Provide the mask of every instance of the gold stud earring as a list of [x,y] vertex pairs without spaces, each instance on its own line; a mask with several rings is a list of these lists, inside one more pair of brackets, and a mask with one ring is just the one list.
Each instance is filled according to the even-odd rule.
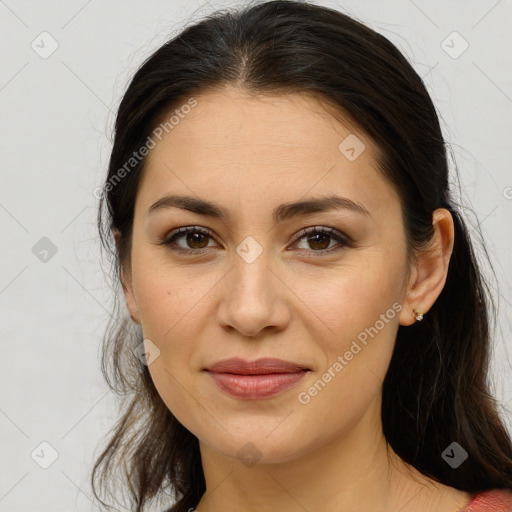
[[423,320],[423,313],[419,312],[414,309],[413,310],[414,315],[415,313],[415,318],[418,322],[419,321]]

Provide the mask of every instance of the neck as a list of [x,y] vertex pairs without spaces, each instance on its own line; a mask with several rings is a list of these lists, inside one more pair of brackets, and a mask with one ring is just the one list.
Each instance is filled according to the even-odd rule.
[[202,461],[207,489],[197,508],[197,512],[233,512],[241,510],[259,512],[305,511],[312,512],[393,511],[410,512],[454,512],[461,509],[467,501],[468,495],[434,482],[423,475],[400,459],[387,443],[382,432],[379,403],[374,405],[351,431],[341,436],[333,433],[331,441],[316,447],[314,441],[303,451],[298,450],[285,460],[274,463],[258,464],[249,467],[239,460],[223,456],[204,443],[200,443]]

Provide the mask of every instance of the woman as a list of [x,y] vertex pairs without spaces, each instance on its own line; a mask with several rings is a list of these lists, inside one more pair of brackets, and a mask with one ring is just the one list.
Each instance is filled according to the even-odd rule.
[[166,511],[284,510],[441,512],[512,511],[512,443],[488,389],[491,302],[464,223],[450,191],[446,150],[435,108],[420,78],[396,47],[384,37],[338,11],[301,2],[270,1],[214,15],[186,29],[151,55],[134,76],[118,110],[115,138],[98,221],[105,248],[112,247],[116,273],[129,314],[114,320],[105,337],[103,370],[111,387],[127,397],[124,413],[93,470],[92,483],[99,477],[103,489],[113,489],[116,469],[130,494],[130,510],[143,511],[152,499],[166,500]]

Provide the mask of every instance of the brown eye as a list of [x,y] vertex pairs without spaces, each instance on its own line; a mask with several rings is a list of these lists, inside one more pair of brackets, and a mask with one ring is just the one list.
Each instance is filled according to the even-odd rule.
[[[187,244],[192,248],[200,249],[205,248],[208,244],[208,236],[202,233],[198,233],[192,232],[191,233],[187,233],[185,239]],[[206,240],[206,244],[204,243]]]
[[[212,235],[209,231],[199,227],[193,226],[187,226],[179,229],[171,234],[171,235],[161,242],[162,245],[169,246],[170,250],[175,250],[179,252],[192,253],[196,252],[200,253],[204,249],[208,248],[208,242],[212,239]],[[175,246],[175,241],[183,238],[186,246]]]
[[331,238],[329,235],[322,233],[318,233],[313,235],[308,236],[308,243],[313,244],[311,248],[323,250],[327,249],[330,244]]
[[[316,256],[320,256],[338,251],[352,245],[351,239],[342,233],[337,231],[333,228],[315,227],[313,228],[307,228],[301,231],[301,235],[297,238],[295,243],[305,239],[309,247],[303,248]],[[169,235],[166,239],[161,242],[161,245],[167,246],[170,250],[187,254],[200,254],[209,247],[209,242],[213,240],[213,235],[209,230],[196,226],[188,226],[180,228]],[[176,240],[184,239],[185,246],[177,244]]]
[[[334,228],[315,227],[311,229],[304,229],[296,242],[306,238],[306,242],[312,250],[309,252],[316,253],[320,253],[316,255],[334,252],[342,249],[351,245],[351,241],[350,238],[340,232],[335,232]],[[339,247],[334,249],[329,247],[333,240],[338,242]]]

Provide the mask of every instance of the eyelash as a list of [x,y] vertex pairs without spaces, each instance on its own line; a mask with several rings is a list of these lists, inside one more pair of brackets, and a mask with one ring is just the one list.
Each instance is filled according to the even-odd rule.
[[[301,230],[293,243],[297,242],[304,238],[319,234],[327,235],[339,242],[342,247],[320,250],[309,250],[316,256],[323,256],[352,246],[352,240],[347,236],[333,228],[328,228],[316,226],[312,228],[305,228]],[[196,249],[187,249],[171,247],[171,244],[178,238],[189,233],[199,233],[209,237],[215,239],[211,231],[197,226],[186,226],[178,229],[165,238],[160,244],[166,246],[171,250],[183,254],[189,255],[202,253],[208,248]]]

